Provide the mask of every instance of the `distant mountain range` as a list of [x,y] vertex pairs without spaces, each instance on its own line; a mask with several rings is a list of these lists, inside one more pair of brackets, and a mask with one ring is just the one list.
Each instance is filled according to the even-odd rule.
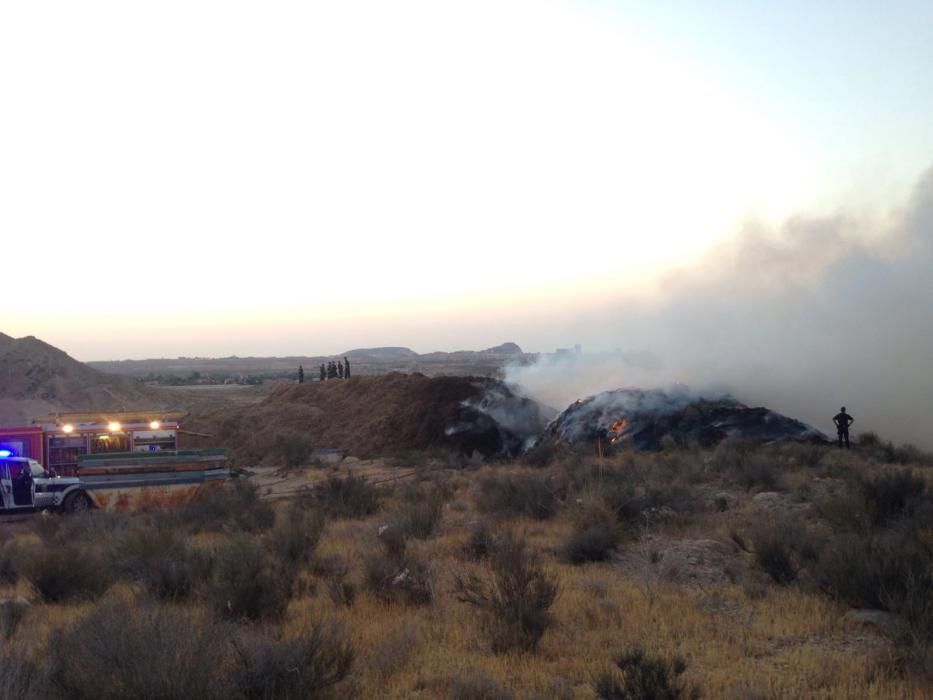
[[105,372],[155,381],[172,377],[180,378],[198,376],[191,381],[206,381],[249,376],[264,379],[290,379],[297,371],[299,365],[303,366],[307,378],[313,379],[321,363],[347,358],[356,374],[382,374],[390,371],[419,372],[430,375],[445,374],[457,374],[494,375],[506,362],[528,360],[535,356],[525,353],[515,342],[507,342],[497,346],[478,351],[435,352],[420,354],[406,347],[394,346],[350,349],[340,354],[329,356],[244,357],[205,358],[201,357],[157,358],[141,360],[99,361],[86,363],[92,368]]

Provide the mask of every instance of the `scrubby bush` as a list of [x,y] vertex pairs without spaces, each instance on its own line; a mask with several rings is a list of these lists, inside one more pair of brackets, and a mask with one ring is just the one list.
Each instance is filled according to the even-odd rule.
[[538,556],[529,551],[524,541],[507,534],[499,543],[489,560],[489,575],[482,578],[475,575],[454,578],[457,599],[479,609],[484,615],[492,649],[497,653],[515,650],[528,652],[534,650],[553,620],[550,610],[557,597],[559,588],[556,576],[542,565]]
[[33,662],[19,645],[0,643],[0,697],[18,700],[46,700],[49,696],[50,690],[47,676],[39,665]]
[[19,577],[19,566],[18,562],[23,558],[20,555],[21,550],[15,541],[9,540],[4,542],[0,543],[0,584],[15,584]]
[[592,491],[584,495],[576,509],[571,511],[571,517],[575,526],[574,532],[562,543],[561,552],[563,558],[573,564],[581,564],[586,562],[607,560],[619,541],[622,533],[622,526],[618,523],[616,515],[598,492]]
[[289,572],[272,557],[259,540],[246,535],[240,535],[223,546],[218,553],[217,561],[210,584],[208,596],[213,607],[218,614],[229,619],[276,620],[283,616],[289,601],[292,579]]
[[184,506],[179,512],[173,514],[182,524],[196,531],[208,531],[229,530],[255,533],[267,530],[274,525],[275,514],[271,505],[261,499],[257,487],[246,480],[239,479],[230,483],[212,484]]
[[640,646],[634,646],[614,660],[615,669],[607,669],[594,676],[593,686],[598,697],[604,700],[692,700],[700,697],[699,688],[687,684],[681,677],[686,669],[686,664],[682,658],[676,657],[670,660],[647,653]]
[[484,520],[471,524],[469,537],[463,546],[463,552],[470,558],[478,560],[487,557],[495,550],[496,544],[495,538],[488,524]]
[[17,565],[23,575],[32,585],[46,602],[57,602],[70,599],[92,599],[101,595],[114,582],[111,569],[100,547],[77,542],[67,543],[37,545],[22,553],[23,559]]
[[11,599],[13,600],[0,601],[0,645],[5,640],[13,636],[17,628],[28,613],[30,606],[28,602],[20,599]]
[[275,436],[275,450],[284,465],[289,468],[301,466],[307,463],[313,451],[313,446],[310,439],[306,434],[294,432],[279,434]]
[[335,622],[323,622],[313,625],[296,636],[288,638],[274,638],[261,631],[250,629],[241,630],[233,641],[237,659],[231,679],[236,696],[247,700],[314,700],[332,697],[335,686],[350,673],[354,656],[353,648],[343,629]]
[[871,524],[876,527],[884,526],[894,519],[912,515],[922,499],[925,489],[925,481],[920,477],[915,475],[911,469],[905,470],[887,471],[875,476],[864,479],[860,485]]
[[557,449],[552,440],[541,440],[523,454],[522,461],[526,464],[530,466],[539,468],[548,466],[556,460],[557,456]]
[[405,498],[397,511],[390,517],[391,527],[395,528],[405,536],[417,539],[424,539],[432,535],[443,514],[444,499],[442,494],[437,491],[431,491],[427,492],[419,490],[410,497]]
[[900,446],[895,446],[892,442],[882,440],[875,432],[865,432],[858,435],[857,442],[859,448],[877,461],[895,464],[917,464],[928,465],[933,464],[933,455],[923,451],[911,444],[907,444]]
[[365,560],[365,584],[370,593],[383,602],[390,603],[396,602],[414,605],[429,604],[434,599],[434,574],[429,565],[422,560],[410,555],[396,556],[386,553],[374,553]]
[[365,479],[351,475],[344,478],[337,476],[331,476],[316,486],[311,493],[313,499],[328,516],[333,517],[360,518],[373,514],[378,510],[381,504],[380,494],[377,487],[368,483]]
[[209,557],[188,546],[181,534],[163,525],[141,523],[127,531],[117,542],[113,551],[113,568],[121,575],[144,584],[149,592],[155,597],[166,600],[176,600],[188,596],[202,582],[209,577],[211,566]]
[[323,514],[317,508],[308,508],[300,499],[292,502],[282,515],[272,534],[271,543],[272,548],[286,565],[293,569],[308,565],[312,560],[324,530],[325,522]]
[[579,564],[596,561],[603,561],[609,558],[616,545],[616,539],[608,529],[602,526],[595,526],[578,532],[574,532],[566,538],[561,547],[562,557],[571,564]]
[[557,488],[543,475],[524,472],[491,474],[483,477],[480,481],[476,502],[480,511],[487,513],[503,513],[531,517],[537,519],[546,519],[555,515],[560,508],[560,500]]
[[820,587],[830,595],[854,607],[876,608],[896,612],[900,611],[908,595],[907,582],[927,580],[932,563],[928,548],[908,534],[895,532],[871,535],[845,534],[836,538],[824,547],[815,566],[815,576]]
[[513,696],[500,682],[481,671],[475,670],[463,673],[450,678],[448,682],[447,695],[452,700],[511,700]]
[[126,698],[228,698],[229,691],[224,678],[223,663],[225,652],[224,631],[208,621],[199,620],[183,609],[116,600],[101,604],[84,617],[55,633],[50,641],[48,662],[55,687],[63,696],[77,700],[116,700]]
[[750,534],[751,547],[757,564],[778,585],[788,585],[796,580],[804,562],[814,561],[817,556],[812,539],[807,531],[798,523],[789,519],[769,522],[762,522],[753,527]]

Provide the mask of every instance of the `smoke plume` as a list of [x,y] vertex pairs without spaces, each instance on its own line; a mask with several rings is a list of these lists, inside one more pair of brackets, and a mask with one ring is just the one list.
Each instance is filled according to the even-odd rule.
[[604,346],[623,348],[616,353],[544,355],[534,365],[508,368],[507,379],[533,398],[562,410],[569,402],[601,390],[623,387],[656,388],[682,381],[701,394],[730,393],[749,405],[762,405],[803,420],[832,433],[831,418],[844,404],[856,419],[853,431],[875,430],[886,438],[933,448],[933,432],[929,428],[933,411],[933,168],[920,179],[905,206],[882,225],[844,214],[821,218],[797,216],[776,229],[751,224],[737,238],[711,251],[701,263],[663,278],[658,295],[650,300],[627,299],[603,324],[600,334]]

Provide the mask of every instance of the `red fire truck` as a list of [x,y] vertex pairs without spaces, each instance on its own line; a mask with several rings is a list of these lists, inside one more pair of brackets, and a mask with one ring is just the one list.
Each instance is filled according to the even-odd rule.
[[59,413],[35,419],[32,426],[0,428],[0,450],[16,457],[30,458],[42,464],[48,471],[64,476],[74,475],[80,456],[112,453],[173,451],[178,449],[179,422],[183,413],[153,411],[93,413]]

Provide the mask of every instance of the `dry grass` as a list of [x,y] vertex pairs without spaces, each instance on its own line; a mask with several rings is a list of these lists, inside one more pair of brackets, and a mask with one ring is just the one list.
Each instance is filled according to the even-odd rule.
[[[682,657],[687,665],[684,680],[701,688],[706,698],[810,697],[831,698],[925,698],[933,694],[930,681],[902,671],[894,644],[880,634],[845,621],[846,606],[797,581],[785,586],[774,585],[754,564],[753,555],[730,549],[738,575],[735,582],[680,584],[648,571],[623,567],[614,555],[607,561],[572,565],[562,555],[563,542],[580,527],[579,516],[567,502],[549,519],[495,512],[485,517],[476,506],[483,480],[503,472],[528,473],[519,467],[491,466],[451,478],[445,507],[431,535],[407,540],[406,555],[428,563],[435,576],[432,600],[423,606],[388,602],[365,588],[366,560],[381,549],[377,531],[404,505],[405,494],[385,491],[385,510],[361,517],[328,518],[311,562],[299,564],[311,585],[296,588],[276,629],[288,639],[322,619],[336,619],[348,633],[354,656],[352,672],[336,689],[339,697],[388,698],[506,697],[521,698],[596,698],[592,678],[628,648],[638,646],[662,658]],[[551,610],[554,620],[532,653],[493,653],[482,616],[456,599],[456,577],[478,572],[484,564],[464,550],[481,519],[494,539],[508,530],[523,538],[558,580],[561,591]],[[714,539],[729,547],[729,532],[760,519],[760,507],[744,483],[734,489],[735,500],[724,513],[713,505],[715,495],[737,479],[713,466],[704,472],[703,454],[622,456],[615,462],[603,462],[603,469],[635,467],[652,479],[690,489],[698,505],[688,518],[657,518],[638,532],[627,531],[618,548],[622,555],[636,551],[650,534],[657,541]],[[777,453],[758,457],[781,469],[782,499],[807,527],[830,527],[813,503],[848,470],[859,472],[867,465],[830,451],[823,456],[801,451],[800,455]],[[48,637],[94,609],[95,602],[70,601],[36,607],[12,636],[41,660]],[[190,540],[191,546],[208,553],[219,551],[232,535],[206,532]],[[328,580],[334,569],[357,590],[351,605],[334,594]],[[0,596],[22,595],[39,600],[26,579],[0,584]],[[178,606],[197,616],[210,616],[210,606],[198,595]],[[141,595],[138,584],[118,582],[109,594]],[[564,468],[560,463],[534,473],[559,480]],[[39,544],[35,535],[17,534],[19,544]],[[807,502],[798,494],[803,485],[810,489]],[[287,503],[276,505],[283,516]]]

